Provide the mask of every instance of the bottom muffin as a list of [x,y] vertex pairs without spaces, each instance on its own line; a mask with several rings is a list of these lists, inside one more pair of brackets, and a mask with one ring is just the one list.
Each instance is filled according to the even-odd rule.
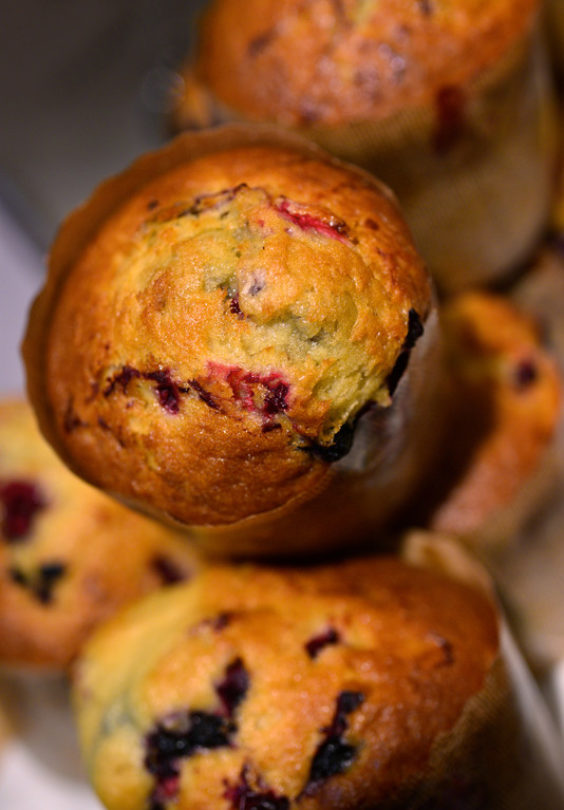
[[[109,622],[89,643],[76,669],[75,697],[83,748],[94,786],[109,810],[268,810],[402,807],[407,793],[412,801],[420,790],[415,788],[440,745],[453,743],[452,731],[491,675],[498,652],[498,624],[493,604],[482,593],[435,573],[412,567],[394,558],[374,558],[305,569],[210,566],[190,582],[153,595]],[[457,768],[459,783],[441,787],[446,802],[472,789]]]

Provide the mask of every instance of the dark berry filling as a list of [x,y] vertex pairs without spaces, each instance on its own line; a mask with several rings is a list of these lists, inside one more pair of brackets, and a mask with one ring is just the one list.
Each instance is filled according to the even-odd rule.
[[526,359],[520,361],[517,365],[514,372],[514,379],[515,387],[519,390],[524,390],[528,388],[538,380],[538,370],[533,361]]
[[244,319],[244,314],[240,308],[239,297],[238,293],[236,293],[228,297],[229,301],[229,308],[231,313],[235,315],[240,319]]
[[51,603],[54,598],[54,588],[56,584],[65,573],[66,567],[63,563],[56,562],[42,564],[39,568],[36,575],[28,575],[20,569],[16,568],[10,568],[9,573],[11,578],[16,584],[29,590],[40,603],[46,605]]
[[35,484],[21,480],[15,480],[0,485],[0,502],[2,506],[2,517],[1,528],[4,539],[8,542],[16,542],[25,538],[30,532],[37,514],[47,506],[47,502]]
[[288,810],[290,806],[289,800],[283,796],[277,796],[274,791],[261,784],[255,789],[249,785],[246,768],[243,768],[238,785],[228,786],[223,796],[231,802],[233,810]]
[[156,388],[155,390],[159,403],[163,409],[173,415],[179,413],[180,389],[177,383],[172,380],[170,371],[169,369],[152,372],[145,375],[146,379],[156,382]]
[[34,588],[34,592],[38,600],[44,604],[47,604],[53,601],[53,591],[56,584],[65,572],[66,566],[61,563],[55,562],[41,565],[39,571],[38,579]]
[[181,395],[189,392],[188,386],[182,386],[173,379],[169,369],[161,369],[150,372],[142,372],[129,366],[124,366],[121,371],[108,380],[108,384],[103,392],[104,397],[109,397],[119,385],[125,395],[129,384],[134,379],[144,379],[156,383],[155,394],[161,407],[169,413],[175,415],[179,413]]
[[150,566],[157,574],[165,585],[175,584],[182,581],[186,581],[189,577],[187,573],[179,567],[175,561],[170,558],[163,555],[156,555],[151,561]]
[[334,645],[340,642],[340,636],[334,628],[329,628],[327,631],[314,637],[307,642],[305,646],[307,652],[310,658],[315,659],[324,648],[329,645]]
[[109,380],[107,385],[103,392],[104,397],[109,397],[119,385],[125,395],[127,388],[132,379],[138,379],[143,376],[139,370],[129,366],[124,366],[119,373],[116,374]]
[[315,457],[324,462],[331,463],[338,461],[349,453],[353,445],[355,429],[355,424],[345,423],[335,435],[332,444],[327,446],[314,442],[304,447],[305,451],[310,453]]
[[403,343],[401,351],[391,372],[387,379],[387,385],[390,395],[393,395],[403,375],[407,368],[411,351],[419,338],[423,335],[424,328],[418,313],[413,309],[409,309],[407,333]]
[[239,366],[228,366],[211,362],[209,365],[211,376],[220,377],[229,385],[234,399],[247,411],[258,413],[266,420],[270,420],[275,416],[288,410],[288,398],[290,386],[280,374],[273,372],[266,374],[246,371]]
[[343,243],[348,243],[348,227],[344,221],[331,217],[329,221],[324,220],[298,208],[288,200],[284,199],[275,206],[280,214],[304,231],[313,231],[327,237],[335,239]]
[[179,776],[179,765],[178,760],[189,757],[199,750],[209,750],[230,745],[231,737],[235,731],[235,726],[228,720],[218,715],[199,711],[190,711],[173,715],[160,722],[154,730],[147,735],[145,742],[146,753],[144,763],[147,770],[157,779],[157,789],[169,780]]
[[[221,711],[217,713],[198,711],[178,712],[166,718],[149,733],[145,740],[145,767],[155,778],[155,786],[149,799],[151,810],[160,810],[167,801],[175,798],[178,790],[180,770],[180,760],[191,756],[198,751],[230,746],[237,727],[232,719],[237,707],[245,697],[249,684],[249,677],[241,659],[237,658],[227,667],[224,678],[215,688],[221,704]],[[228,614],[220,614],[213,629],[221,629],[228,621]]]
[[223,680],[214,687],[221,702],[223,712],[226,717],[232,718],[236,709],[245,697],[249,687],[249,676],[241,658],[236,658],[227,668]]
[[348,727],[347,716],[356,710],[364,700],[364,696],[361,692],[345,691],[338,696],[336,710],[331,725],[323,730],[326,738],[319,744],[314,755],[307,784],[303,792],[304,795],[310,795],[315,792],[320,783],[334,775],[345,772],[351,765],[356,755],[357,748],[343,739],[344,734]]

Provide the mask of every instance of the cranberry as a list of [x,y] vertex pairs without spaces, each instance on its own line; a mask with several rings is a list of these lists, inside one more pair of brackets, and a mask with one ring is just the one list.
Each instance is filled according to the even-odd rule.
[[329,628],[326,632],[314,637],[307,642],[305,646],[308,654],[312,660],[316,658],[325,646],[337,644],[340,640],[339,635],[335,629]]
[[330,238],[332,238],[344,243],[348,242],[348,229],[346,223],[333,217],[332,216],[328,222],[305,211],[300,211],[287,200],[283,199],[276,207],[280,214],[298,226],[301,230],[308,231],[313,231]]
[[0,485],[0,502],[3,507],[3,513],[1,528],[4,539],[9,542],[14,542],[25,538],[31,531],[36,515],[46,507],[47,503],[39,489],[35,484],[21,480],[15,480]]

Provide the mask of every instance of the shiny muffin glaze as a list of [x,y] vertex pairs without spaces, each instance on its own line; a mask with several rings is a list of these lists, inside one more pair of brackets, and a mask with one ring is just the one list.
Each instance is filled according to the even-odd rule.
[[[454,118],[460,106],[459,94],[504,57],[531,29],[540,5],[538,0],[354,0],[250,0],[242,16],[239,0],[215,0],[205,15],[194,70],[188,65],[185,105],[193,116],[208,117],[206,101],[198,95],[198,85],[210,91],[214,99],[233,113],[251,120],[271,121],[290,126],[332,125],[353,122],[380,120],[408,107],[435,105],[442,117]],[[181,101],[178,118],[183,118]]]
[[189,578],[199,566],[198,557],[184,538],[126,509],[73,476],[39,435],[29,406],[20,399],[0,400],[0,664],[58,670],[66,667],[76,655],[85,638],[98,623],[112,615],[119,607],[164,585]]
[[306,569],[212,566],[190,582],[145,600],[106,625],[89,643],[75,671],[75,700],[83,750],[94,786],[109,810],[176,807],[180,810],[228,810],[265,807],[270,810],[367,808],[389,802],[400,788],[414,785],[426,767],[433,746],[453,729],[471,698],[482,690],[498,651],[496,614],[488,599],[467,586],[391,558],[376,558]]
[[189,524],[226,524],[309,498],[325,486],[332,464],[350,449],[355,424],[366,408],[387,409],[430,310],[430,288],[427,276],[391,197],[368,175],[336,163],[311,146],[302,150],[258,143],[214,152],[148,178],[102,223],[100,229],[67,266],[56,267],[61,239],[54,246],[50,279],[32,313],[25,349],[30,392],[46,435],[71,466],[86,479],[134,503]]
[[555,360],[543,346],[535,321],[507,299],[491,294],[476,292],[457,296],[442,307],[441,317],[452,401],[448,448],[438,481],[443,495],[431,518],[433,529],[466,535],[478,539],[494,538],[507,540],[553,486],[555,470],[554,449],[562,399],[562,379]]

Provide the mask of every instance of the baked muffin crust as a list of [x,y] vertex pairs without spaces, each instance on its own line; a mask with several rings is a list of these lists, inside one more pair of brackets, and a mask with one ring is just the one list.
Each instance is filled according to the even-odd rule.
[[[318,150],[252,142],[190,160],[189,147],[185,159],[167,171],[155,170],[101,223],[101,227],[64,268],[58,260],[59,242],[54,245],[51,276],[32,314],[24,352],[27,359],[30,391],[46,435],[70,465],[88,480],[135,503],[190,524],[226,524],[312,497],[327,481],[330,465],[350,448],[354,424],[366,407],[388,409],[411,349],[420,336],[430,309],[430,283],[391,197],[367,175],[332,161]],[[191,145],[190,135],[171,149]]]
[[538,0],[358,0],[283,0],[250,0],[242,16],[239,0],[214,0],[204,18],[194,77],[209,89],[218,101],[246,119],[277,122],[290,126],[328,125],[383,119],[404,108],[438,103],[444,116],[455,116],[457,88],[465,87],[493,65],[531,29],[539,4]]
[[393,558],[379,558],[309,569],[212,566],[190,583],[145,601],[108,625],[91,641],[76,671],[75,694],[83,748],[94,785],[107,808],[161,808],[173,803],[181,810],[264,806],[275,810],[390,807],[399,789],[414,784],[424,770],[434,743],[453,728],[469,700],[481,690],[498,652],[497,625],[493,606],[480,592],[436,574],[412,568]]

